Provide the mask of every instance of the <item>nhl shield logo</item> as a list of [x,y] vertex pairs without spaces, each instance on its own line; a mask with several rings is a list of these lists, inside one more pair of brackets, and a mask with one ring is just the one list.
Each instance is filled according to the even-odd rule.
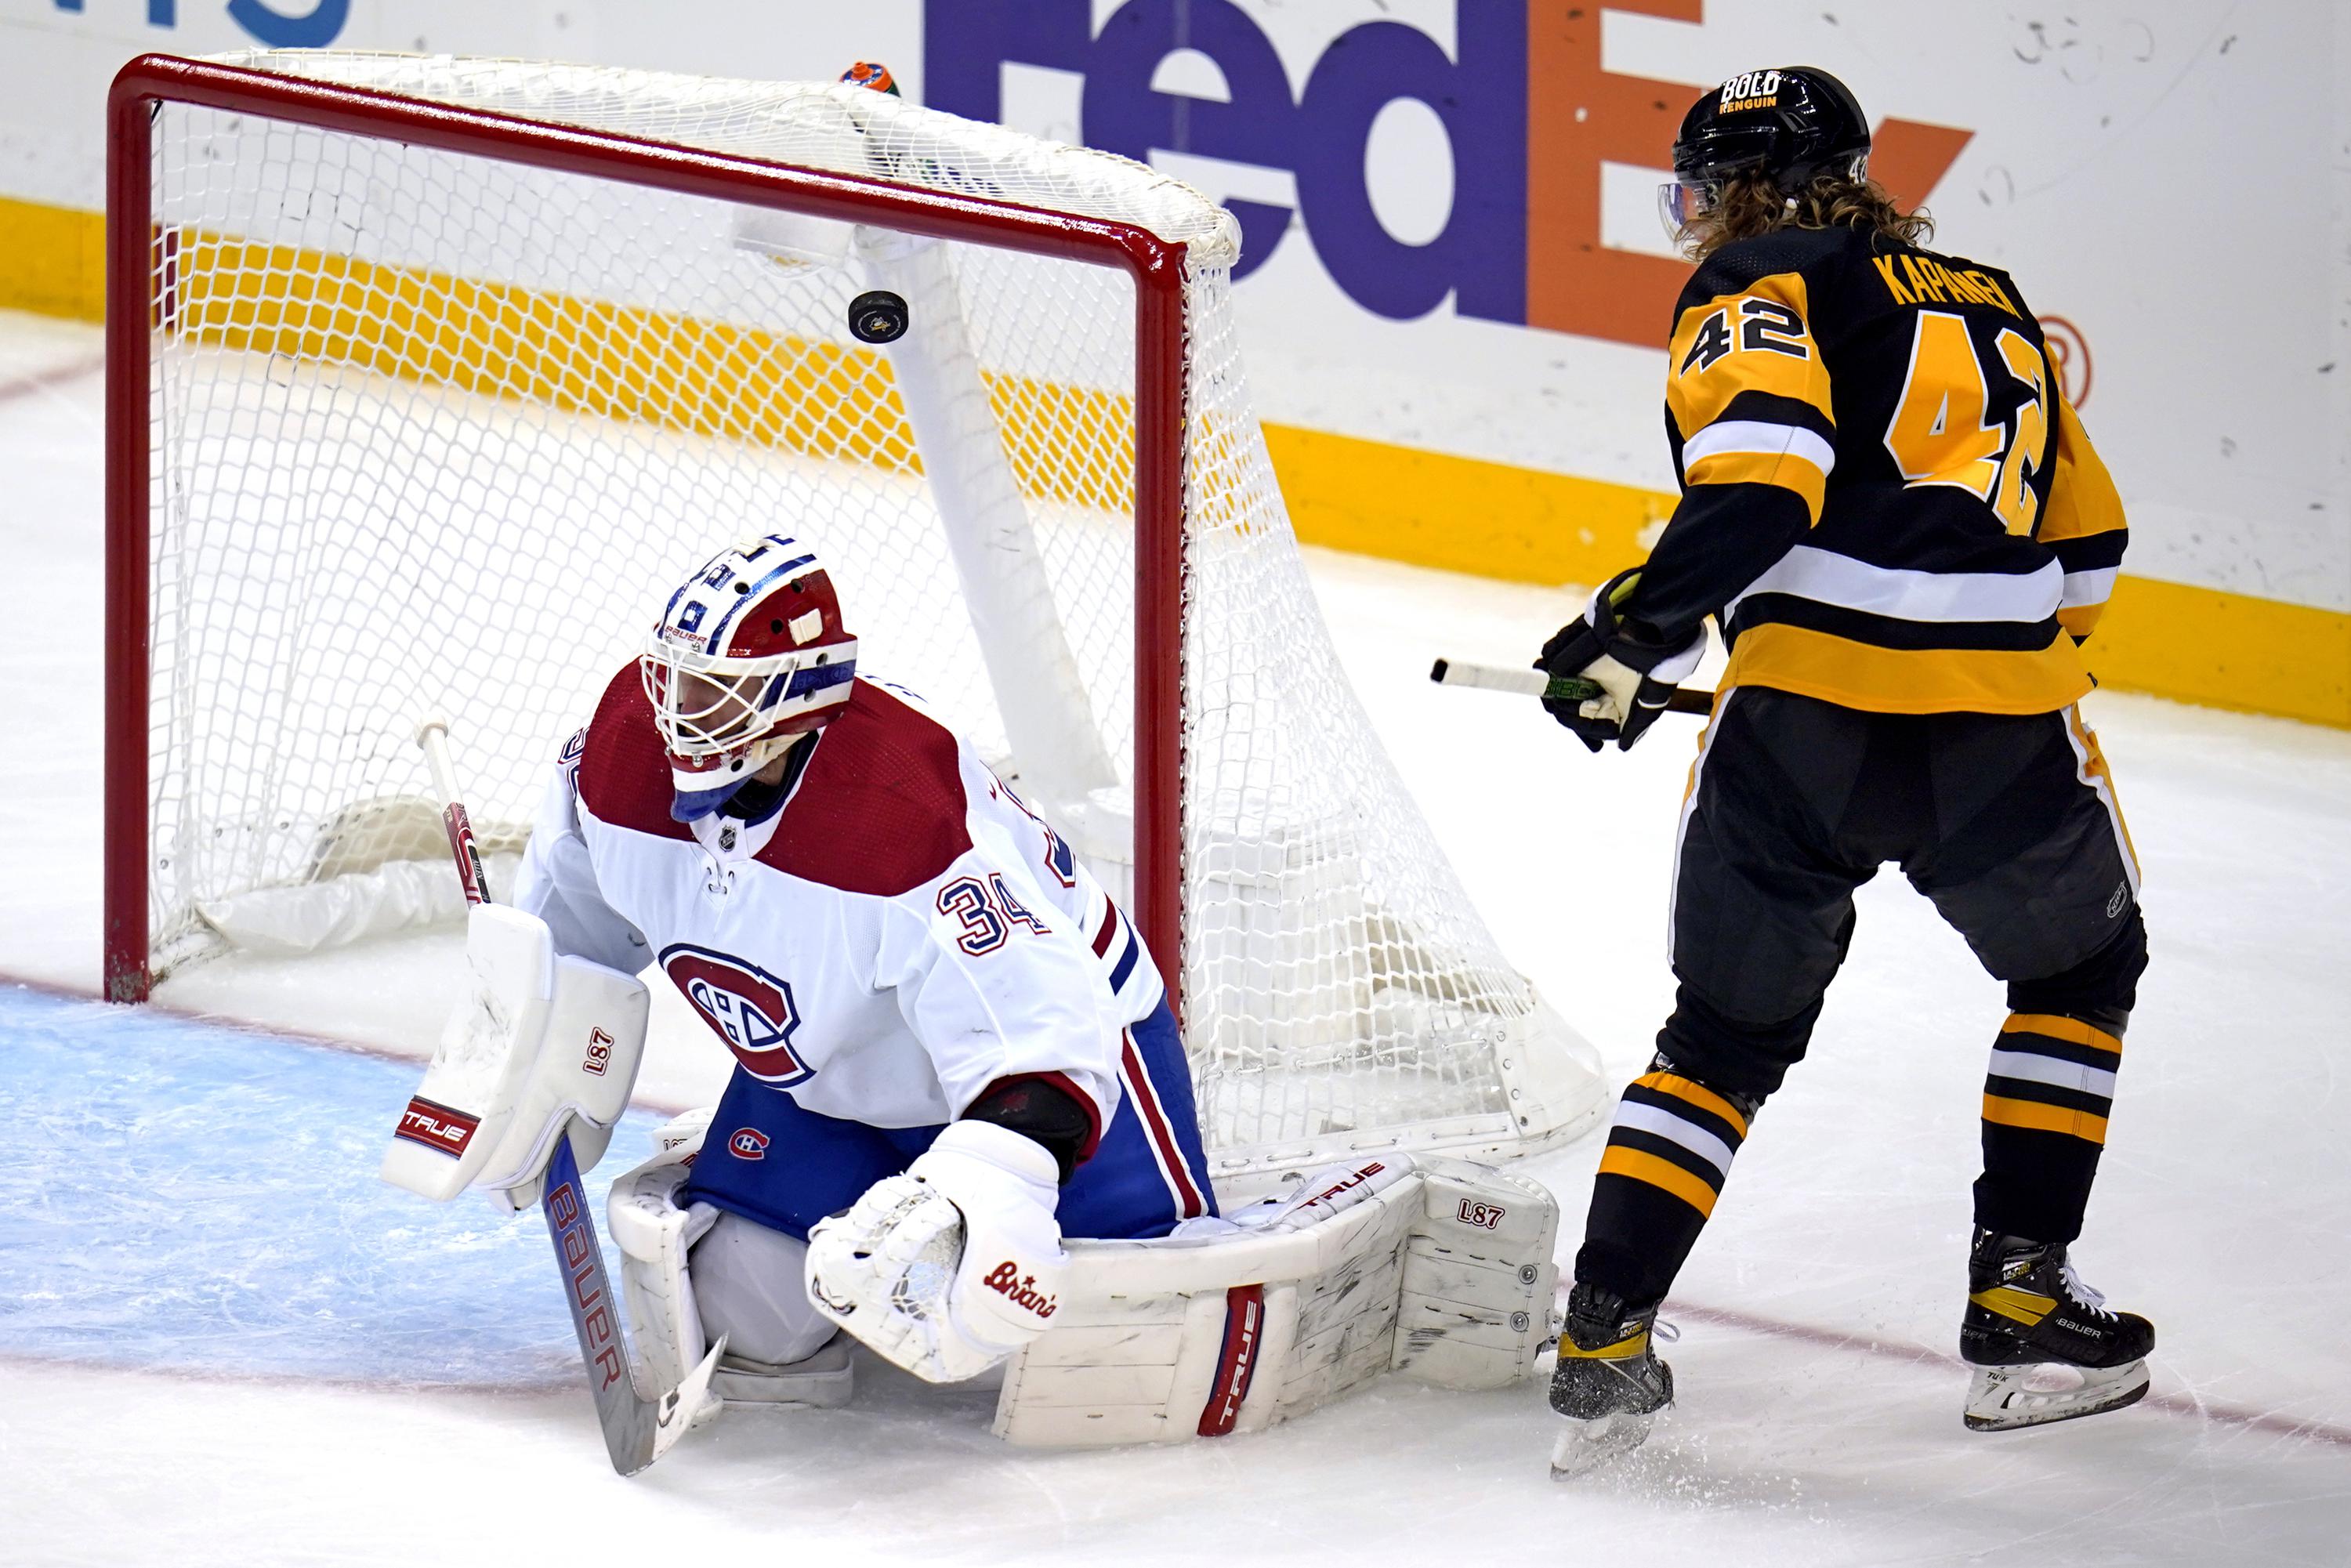
[[745,1070],[763,1081],[784,1087],[804,1082],[812,1072],[790,1050],[790,1037],[799,1023],[789,984],[735,956],[689,944],[675,944],[662,952],[659,963],[678,990],[726,1044]]

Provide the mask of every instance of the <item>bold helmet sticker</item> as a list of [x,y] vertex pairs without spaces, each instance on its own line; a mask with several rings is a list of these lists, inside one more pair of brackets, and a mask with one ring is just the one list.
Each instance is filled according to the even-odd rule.
[[786,1087],[807,1080],[812,1071],[790,1049],[790,1038],[799,1022],[789,984],[739,958],[691,944],[674,944],[662,952],[659,963],[678,990],[728,1047],[747,1071],[764,1081]]

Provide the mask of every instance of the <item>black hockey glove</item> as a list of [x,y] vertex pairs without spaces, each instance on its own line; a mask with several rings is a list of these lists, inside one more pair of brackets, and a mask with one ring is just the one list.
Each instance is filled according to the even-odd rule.
[[1619,621],[1618,611],[1638,585],[1639,569],[1619,573],[1595,592],[1582,619],[1562,628],[1546,643],[1533,666],[1554,677],[1580,677],[1602,687],[1600,695],[1579,700],[1543,698],[1543,707],[1596,754],[1610,738],[1628,750],[1665,710],[1677,685],[1693,674],[1706,649],[1704,622],[1681,646],[1667,647],[1645,642]]

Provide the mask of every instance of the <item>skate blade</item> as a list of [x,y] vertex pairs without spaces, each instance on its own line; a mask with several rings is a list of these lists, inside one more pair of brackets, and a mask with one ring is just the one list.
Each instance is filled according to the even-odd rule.
[[1554,1480],[1569,1480],[1585,1474],[1635,1450],[1646,1441],[1655,1417],[1654,1414],[1618,1413],[1586,1420],[1566,1419],[1566,1429],[1556,1438],[1551,1460],[1551,1475]]
[[1965,1405],[1964,1422],[1969,1429],[1982,1431],[2013,1429],[2093,1416],[2134,1405],[2148,1392],[2150,1381],[2144,1359],[2111,1368],[2085,1368],[2056,1362],[1976,1369]]

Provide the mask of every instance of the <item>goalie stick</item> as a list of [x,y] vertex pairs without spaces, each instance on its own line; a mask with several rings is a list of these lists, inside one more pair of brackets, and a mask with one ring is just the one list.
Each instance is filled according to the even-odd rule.
[[420,723],[416,741],[424,753],[436,793],[441,797],[443,821],[468,906],[492,903],[485,867],[464,805],[458,795],[447,743],[447,720],[434,716]]
[[[1582,701],[1603,696],[1604,689],[1595,682],[1574,676],[1553,677],[1538,669],[1491,665],[1440,657],[1435,661],[1429,678],[1436,684],[1496,690],[1558,701]],[[1666,706],[1670,712],[1704,716],[1712,711],[1716,693],[1676,688]]]
[[[630,1477],[648,1468],[690,1429],[707,1399],[710,1376],[726,1344],[723,1337],[678,1386],[650,1401],[640,1396],[632,1378],[622,1319],[568,1130],[557,1136],[544,1181],[541,1206],[559,1267],[566,1281],[566,1301],[611,1460],[617,1473]],[[486,880],[455,785],[444,720],[428,719],[416,734],[443,807],[453,855],[470,904],[489,902]]]

